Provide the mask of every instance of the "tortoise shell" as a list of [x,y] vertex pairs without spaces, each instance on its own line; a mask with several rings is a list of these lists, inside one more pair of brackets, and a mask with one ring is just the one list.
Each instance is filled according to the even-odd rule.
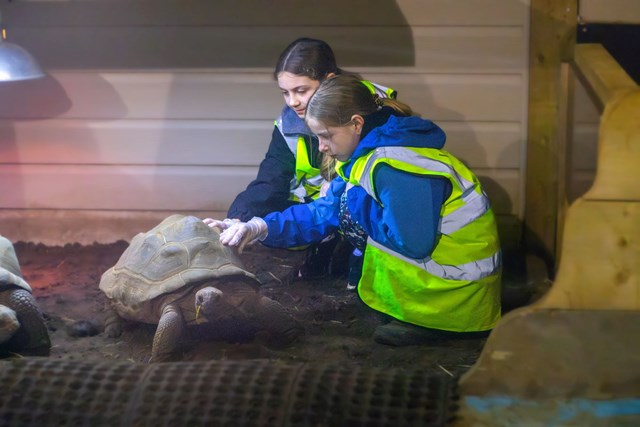
[[202,222],[199,218],[192,216],[172,215],[147,232],[135,236],[116,264],[102,275],[99,287],[109,298],[129,307],[139,307],[158,297],[204,281],[241,276],[258,286],[258,282],[254,275],[245,270],[237,256],[228,248],[219,242],[219,233]]
[[9,240],[1,236],[0,237],[0,289],[10,286],[16,286],[32,292],[31,288],[22,276],[19,264],[13,245]]

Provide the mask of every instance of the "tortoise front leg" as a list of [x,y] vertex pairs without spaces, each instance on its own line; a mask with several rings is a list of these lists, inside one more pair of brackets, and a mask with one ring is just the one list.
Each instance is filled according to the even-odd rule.
[[25,289],[17,288],[0,292],[0,304],[5,305],[15,311],[20,325],[19,329],[7,343],[7,348],[11,351],[27,356],[49,356],[51,345],[47,327],[44,321],[42,313],[39,308],[33,295]]
[[117,338],[121,336],[124,330],[125,323],[116,310],[110,307],[106,310],[105,323],[105,332],[108,337],[113,338]]
[[152,354],[150,362],[162,362],[172,360],[180,346],[186,328],[184,319],[179,307],[175,305],[170,304],[164,307],[153,341]]

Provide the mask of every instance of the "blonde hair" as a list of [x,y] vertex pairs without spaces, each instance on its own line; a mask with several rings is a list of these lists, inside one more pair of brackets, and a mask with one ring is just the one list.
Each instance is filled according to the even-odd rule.
[[396,100],[388,98],[381,98],[376,94],[372,94],[369,88],[362,83],[360,76],[349,74],[340,74],[324,80],[309,101],[307,107],[305,120],[312,118],[329,127],[337,127],[346,125],[352,120],[352,116],[356,114],[364,116],[376,112],[383,106],[387,106],[405,115],[413,115],[412,110],[408,105]]
[[320,174],[326,181],[330,181],[334,179],[337,175],[336,170],[335,172],[336,161],[333,157],[323,154],[320,169]]

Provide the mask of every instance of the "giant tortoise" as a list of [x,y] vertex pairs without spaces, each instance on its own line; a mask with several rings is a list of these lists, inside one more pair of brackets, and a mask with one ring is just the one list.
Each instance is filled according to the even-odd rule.
[[49,356],[51,344],[47,328],[42,313],[32,293],[31,288],[22,276],[18,260],[12,243],[0,235],[0,355],[5,356],[12,354],[16,354],[32,356]]
[[290,343],[301,334],[302,329],[278,302],[261,295],[258,291],[259,283],[254,275],[245,270],[237,256],[227,247],[220,244],[219,233],[194,216],[172,215],[147,232],[135,236],[116,264],[102,275],[99,287],[106,295],[112,307],[106,317],[105,332],[109,337],[118,337],[122,333],[125,320],[158,325],[153,339],[151,361],[158,362],[176,359],[187,335],[187,327],[206,330],[250,326],[249,330],[266,332],[267,337],[280,345]]

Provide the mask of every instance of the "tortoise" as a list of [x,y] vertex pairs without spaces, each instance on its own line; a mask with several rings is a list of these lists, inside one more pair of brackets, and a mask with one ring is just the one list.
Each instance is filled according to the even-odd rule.
[[32,293],[32,289],[22,276],[19,263],[12,242],[0,235],[0,355],[6,356],[12,353],[28,356],[49,356],[51,344],[46,324],[42,313]]
[[253,331],[251,338],[258,332],[265,332],[267,337],[279,345],[285,345],[294,341],[302,332],[302,328],[279,303],[259,293],[259,282],[256,276],[246,270],[237,255],[229,248],[220,244],[218,231],[209,227],[197,217],[176,214],[169,217],[147,232],[136,234],[115,265],[103,273],[99,286],[111,304],[105,318],[105,333],[112,338],[118,337],[122,334],[126,321],[140,322],[158,325],[153,340],[150,362],[162,362],[177,359],[189,330],[198,329],[202,332],[219,329],[233,329]]

